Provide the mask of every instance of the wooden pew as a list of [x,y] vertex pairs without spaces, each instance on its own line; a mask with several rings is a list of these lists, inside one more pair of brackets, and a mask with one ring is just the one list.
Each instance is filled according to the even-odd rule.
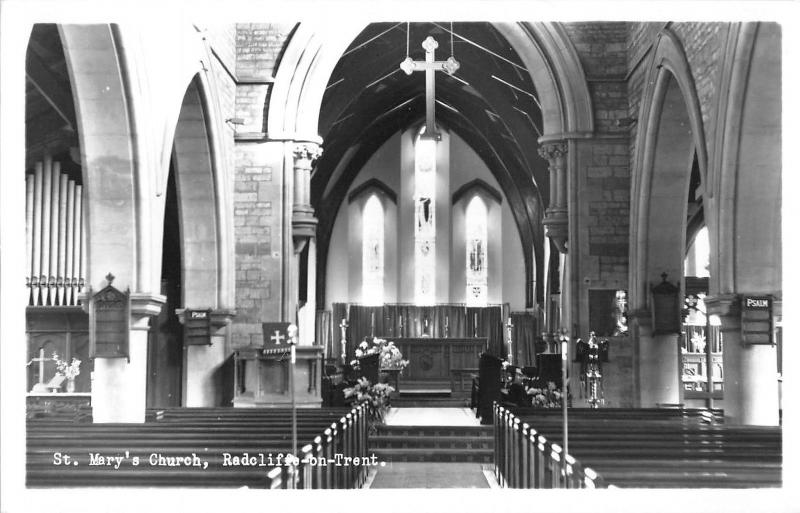
[[[32,487],[81,486],[114,486],[251,487],[262,488],[325,485],[329,487],[353,487],[362,485],[366,473],[364,468],[352,468],[346,472],[334,467],[317,471],[324,479],[302,481],[303,463],[295,474],[290,466],[280,465],[276,458],[291,451],[291,421],[286,410],[235,410],[231,408],[207,409],[171,409],[163,412],[158,421],[141,424],[82,424],[66,425],[62,422],[32,421],[28,422],[27,485]],[[339,453],[352,457],[366,455],[367,445],[366,410],[360,407],[354,409],[298,410],[298,436],[300,443],[315,442],[332,455]],[[124,456],[118,468],[89,464],[89,452],[109,457]],[[200,462],[201,467],[185,466],[151,465],[151,457],[158,464],[161,455],[166,463],[179,461],[168,458],[182,458],[181,462]],[[78,459],[79,465],[53,465],[56,452],[61,463],[64,454]],[[253,465],[225,465],[248,453]],[[139,466],[132,465],[134,456],[139,458]],[[347,439],[335,433],[346,433]]]
[[[638,410],[589,410],[574,414],[570,409],[569,432],[569,455],[564,459],[560,452],[562,432],[561,418],[541,410],[526,411],[527,415],[519,416],[500,406],[496,406],[496,474],[510,487],[546,487],[595,486],[599,483],[576,473],[590,469],[607,484],[622,487],[771,487],[781,485],[781,429],[776,427],[752,426],[741,427],[705,423],[705,416],[696,411],[685,412],[644,410],[641,418],[637,417]],[[582,466],[570,468],[565,476],[562,466],[572,457]],[[721,412],[712,412],[715,418],[721,418]]]

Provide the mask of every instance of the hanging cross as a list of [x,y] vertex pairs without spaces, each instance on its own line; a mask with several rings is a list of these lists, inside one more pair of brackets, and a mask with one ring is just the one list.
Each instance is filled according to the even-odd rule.
[[426,79],[426,134],[435,137],[436,132],[435,127],[435,117],[434,113],[435,105],[435,71],[445,71],[451,76],[459,69],[460,65],[458,61],[452,56],[445,61],[435,61],[434,52],[439,45],[433,37],[429,36],[423,41],[422,46],[426,52],[426,56],[425,61],[415,61],[408,57],[400,64],[400,68],[409,76],[415,71],[425,71]]
[[285,339],[285,337],[279,330],[275,330],[273,335],[269,338],[274,341],[276,345],[280,345],[281,341]]

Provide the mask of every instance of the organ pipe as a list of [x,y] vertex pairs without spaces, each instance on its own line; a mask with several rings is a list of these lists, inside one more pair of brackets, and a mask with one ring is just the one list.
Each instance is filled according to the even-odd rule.
[[31,283],[32,293],[29,304],[41,304],[39,278],[41,274],[41,255],[42,251],[41,244],[42,221],[43,183],[43,162],[36,162],[34,170],[34,192],[32,209],[33,211],[33,229],[32,242],[33,250],[29,282]]
[[82,186],[70,179],[68,174],[61,172],[61,164],[46,154],[42,162],[35,163],[33,172],[26,176],[26,253],[28,261],[26,282],[29,289],[28,306],[78,306],[78,296],[85,284],[84,273],[86,268],[85,261],[82,190]]
[[26,278],[26,286],[30,289],[28,303],[32,303],[33,286],[31,280],[31,272],[33,257],[33,206],[34,200],[35,178],[34,174],[28,174],[26,177],[26,263],[30,266]]

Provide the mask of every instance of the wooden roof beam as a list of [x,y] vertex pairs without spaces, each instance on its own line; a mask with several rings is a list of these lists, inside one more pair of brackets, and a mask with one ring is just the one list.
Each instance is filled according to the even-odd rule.
[[75,118],[75,113],[73,101],[71,95],[67,93],[69,86],[63,82],[45,66],[43,62],[32,52],[28,52],[26,62],[26,76],[45,99],[66,123],[70,129],[74,130]]

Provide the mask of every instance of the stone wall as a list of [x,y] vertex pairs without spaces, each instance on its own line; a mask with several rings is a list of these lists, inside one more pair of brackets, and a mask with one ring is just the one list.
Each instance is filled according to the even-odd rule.
[[[578,190],[575,199],[577,221],[570,246],[575,253],[571,258],[575,271],[572,279],[577,292],[577,309],[573,328],[579,331],[573,335],[586,339],[589,332],[589,289],[626,289],[628,273],[630,194],[629,126],[625,119],[630,117],[626,77],[629,55],[628,41],[629,31],[628,23],[572,23],[564,25],[577,51],[586,76],[593,109],[595,129],[594,137],[588,140],[576,140],[574,144],[577,162],[577,173],[571,177]],[[606,378],[606,398],[608,406],[630,406],[633,402],[633,369],[632,344],[627,336],[614,339],[612,359],[603,367]],[[577,407],[586,406],[585,400],[576,397],[572,403]],[[573,364],[573,372],[577,375],[580,366]]]
[[[629,104],[628,109],[630,117],[638,120],[648,65],[658,33],[665,28],[671,30],[681,43],[688,62],[699,101],[708,155],[711,155],[714,133],[714,120],[719,91],[717,89],[720,82],[722,64],[725,48],[728,23],[679,22],[675,23],[639,23],[629,24],[627,85]],[[634,159],[636,138],[639,122],[631,128],[631,159]]]
[[278,321],[282,312],[280,292],[282,273],[281,250],[283,217],[281,213],[283,188],[282,171],[271,154],[270,145],[265,142],[266,116],[270,90],[281,54],[294,25],[256,24],[237,24],[235,28],[235,70],[237,79],[235,101],[235,117],[242,118],[245,124],[235,127],[238,135],[234,154],[235,158],[234,210],[236,269],[236,303],[237,315],[233,327],[233,347],[263,343],[261,322]]
[[722,63],[725,50],[726,28],[728,24],[722,23],[713,23],[683,22],[675,23],[670,27],[682,42],[693,78],[699,101],[707,147],[713,142],[714,126],[713,120],[716,114],[717,90],[721,76]]

